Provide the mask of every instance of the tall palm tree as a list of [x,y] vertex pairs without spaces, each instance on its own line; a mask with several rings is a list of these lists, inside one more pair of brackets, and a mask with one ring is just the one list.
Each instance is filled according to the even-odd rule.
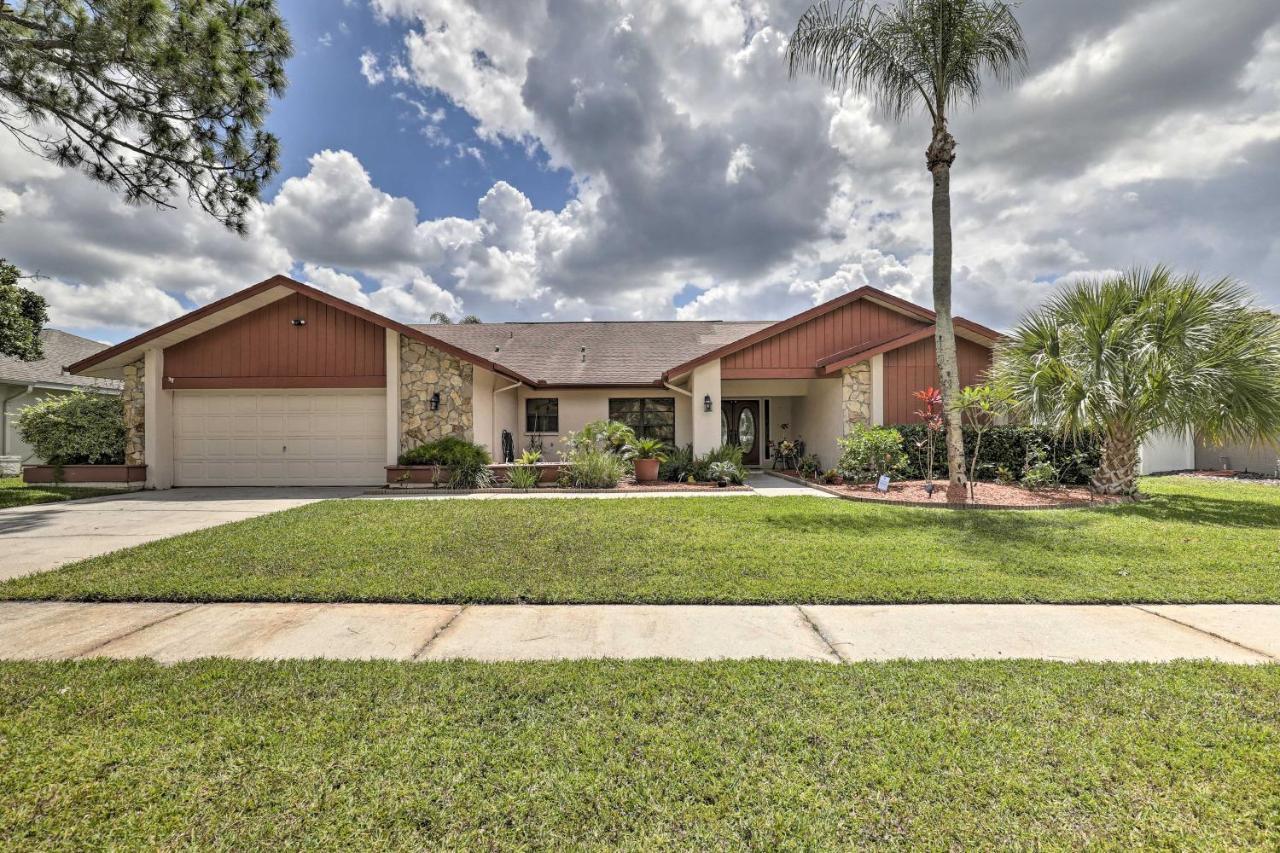
[[1138,451],[1143,439],[1157,430],[1194,431],[1209,441],[1249,440],[1280,434],[1280,315],[1253,307],[1246,290],[1229,279],[1204,284],[1195,275],[1179,276],[1163,266],[1069,286],[1022,320],[1016,330],[996,348],[995,381],[1006,384],[1031,418],[1069,435],[1097,431],[1103,438],[1102,460],[1092,480],[1092,489],[1104,495],[1136,496]]
[[825,1],[810,7],[801,17],[788,46],[787,57],[791,75],[811,72],[835,88],[870,96],[888,117],[901,122],[923,105],[932,120],[932,137],[926,152],[926,166],[933,178],[933,300],[936,317],[936,358],[947,424],[946,442],[951,496],[963,501],[965,478],[961,415],[954,405],[960,390],[951,306],[952,254],[950,175],[957,143],[947,127],[951,110],[964,102],[977,105],[985,72],[1006,85],[1026,69],[1025,41],[1010,4],[996,0],[900,0],[886,8],[859,0],[832,6]]

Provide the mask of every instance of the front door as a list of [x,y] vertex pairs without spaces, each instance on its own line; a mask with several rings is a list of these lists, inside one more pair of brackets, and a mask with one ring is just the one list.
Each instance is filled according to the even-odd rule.
[[743,447],[743,464],[752,465],[760,464],[762,435],[760,435],[759,404],[758,400],[722,400],[722,440],[724,444],[736,443]]

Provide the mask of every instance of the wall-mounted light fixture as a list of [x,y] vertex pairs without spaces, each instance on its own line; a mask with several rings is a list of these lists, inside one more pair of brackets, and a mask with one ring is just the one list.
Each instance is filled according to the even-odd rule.
[[713,408],[713,402],[711,396],[708,394],[704,396],[704,412],[712,412]]
[[431,411],[438,411],[440,407],[440,402],[441,400],[439,392],[436,392],[431,395],[429,404]]
[[305,326],[306,322],[305,318],[294,318],[291,322],[292,326],[298,327]]

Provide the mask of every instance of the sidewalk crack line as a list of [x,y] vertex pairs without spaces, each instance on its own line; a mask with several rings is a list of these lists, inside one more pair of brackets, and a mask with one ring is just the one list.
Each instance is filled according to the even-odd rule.
[[86,657],[114,642],[130,637],[150,628],[205,606],[202,604],[192,604],[168,615],[142,625],[116,636],[111,637],[89,648],[70,657],[70,659],[78,659]]
[[795,605],[796,609],[802,618],[808,625],[814,633],[827,647],[838,662],[849,662],[849,659],[837,649],[835,644],[830,640],[813,620],[802,605]]
[[1243,650],[1256,654],[1273,661],[1280,660],[1276,656],[1262,650],[1247,645],[1220,634],[1149,609],[1142,605],[1132,604],[1128,606],[1143,612],[1227,643]]
[[464,612],[471,606],[464,604],[442,625],[437,629],[409,659],[411,662],[418,662],[420,658],[432,645],[457,619]]

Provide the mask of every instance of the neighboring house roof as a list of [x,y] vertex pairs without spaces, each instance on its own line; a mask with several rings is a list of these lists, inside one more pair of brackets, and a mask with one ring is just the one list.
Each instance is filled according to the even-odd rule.
[[6,383],[63,388],[82,388],[106,391],[119,391],[123,385],[119,381],[75,375],[65,372],[63,366],[88,358],[106,349],[108,345],[56,329],[44,329],[40,334],[44,355],[42,359],[30,362],[25,362],[12,357],[0,356],[0,383]]
[[663,372],[674,364],[691,359],[752,334],[772,324],[767,321],[743,322],[707,321],[600,321],[592,322],[525,322],[414,326],[469,352],[481,353],[496,362],[537,380],[539,386],[574,385],[660,386]]

